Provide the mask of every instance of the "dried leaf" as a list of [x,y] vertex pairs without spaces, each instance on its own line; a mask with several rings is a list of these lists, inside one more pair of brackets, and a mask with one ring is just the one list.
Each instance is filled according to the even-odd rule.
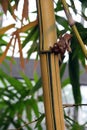
[[14,43],[12,53],[12,58],[13,58],[16,45],[16,38],[15,36]]
[[14,13],[14,11],[15,7],[14,9],[15,5],[13,6],[12,7],[9,1],[10,0],[1,0],[1,4],[4,12],[6,15],[8,8],[9,10],[9,11],[14,19],[16,19],[16,17]]
[[13,37],[12,37],[5,50],[0,58],[0,65],[2,63],[5,58],[7,53],[12,41]]
[[22,68],[24,69],[25,68],[23,55],[22,51],[22,47],[20,39],[19,33],[17,33],[16,36],[18,40],[19,49],[20,57],[20,63]]
[[15,2],[16,10],[18,8],[19,2],[21,0],[15,0]]
[[18,28],[18,32],[24,32],[37,25],[38,24],[38,20],[36,19],[35,21],[31,22],[28,24],[24,26],[19,29]]
[[12,24],[5,27],[1,28],[0,29],[0,35],[2,35],[7,31],[15,26],[15,24]]
[[29,4],[28,0],[24,0],[24,3],[22,15],[22,20],[23,18],[27,19],[28,17],[28,10]]
[[6,14],[8,9],[9,1],[10,0],[1,0],[1,3],[3,10],[5,13]]
[[10,10],[12,10],[10,12],[12,17],[16,20],[17,17],[14,12],[15,9],[14,6],[10,6]]
[[34,63],[34,73],[36,71],[38,64],[38,60],[35,60]]
[[15,3],[12,7],[14,11],[16,9],[17,11],[19,3],[20,0],[15,0]]
[[12,75],[12,69],[13,63],[14,59],[13,61],[14,57],[13,58],[15,49],[16,43],[16,38],[15,36],[13,47],[12,53],[12,57],[10,63],[10,75]]

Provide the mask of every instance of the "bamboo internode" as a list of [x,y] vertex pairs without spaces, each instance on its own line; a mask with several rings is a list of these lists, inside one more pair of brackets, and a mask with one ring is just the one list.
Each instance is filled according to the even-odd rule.
[[[53,1],[51,0],[37,0],[37,4],[39,17],[40,35],[40,54],[41,72],[43,86],[44,102],[45,108],[46,122],[47,130],[64,130],[64,121],[63,110],[62,103],[61,90],[60,77],[59,66],[58,59],[59,61],[58,55],[56,55],[53,53],[49,53],[50,46],[54,46],[53,45],[57,40],[56,28],[55,23],[55,18],[53,5]],[[41,52],[45,52],[46,53],[41,53]]]

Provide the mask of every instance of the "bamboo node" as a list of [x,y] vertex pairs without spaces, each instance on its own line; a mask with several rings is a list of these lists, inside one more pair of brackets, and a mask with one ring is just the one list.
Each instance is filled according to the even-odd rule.
[[75,26],[75,21],[74,21],[70,12],[66,10],[65,11],[68,21],[69,25],[72,27],[74,24]]
[[40,49],[39,54],[43,54],[52,53],[52,51],[48,50],[41,50]]

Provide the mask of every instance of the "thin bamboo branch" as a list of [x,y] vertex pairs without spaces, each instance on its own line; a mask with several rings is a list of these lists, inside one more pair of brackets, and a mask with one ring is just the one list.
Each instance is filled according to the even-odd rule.
[[79,33],[76,26],[74,21],[69,10],[69,8],[66,2],[66,0],[61,0],[66,14],[69,24],[73,30],[78,40],[79,44],[80,45],[83,52],[86,58],[87,58],[87,50],[85,46]]
[[83,106],[87,106],[87,104],[63,104],[64,109],[65,108],[70,107]]

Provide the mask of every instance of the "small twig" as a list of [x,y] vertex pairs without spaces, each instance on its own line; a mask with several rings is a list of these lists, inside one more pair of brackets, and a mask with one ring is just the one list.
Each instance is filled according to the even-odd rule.
[[76,26],[71,14],[69,10],[69,8],[65,0],[61,0],[64,8],[64,10],[66,14],[69,24],[72,28],[78,40],[84,54],[87,59],[87,50],[85,46],[79,33]]
[[37,119],[36,119],[30,122],[26,123],[23,125],[16,129],[7,129],[10,130],[19,130],[24,127],[30,124],[37,122],[39,118]]
[[87,104],[63,104],[63,108],[71,107],[82,106],[87,106]]

